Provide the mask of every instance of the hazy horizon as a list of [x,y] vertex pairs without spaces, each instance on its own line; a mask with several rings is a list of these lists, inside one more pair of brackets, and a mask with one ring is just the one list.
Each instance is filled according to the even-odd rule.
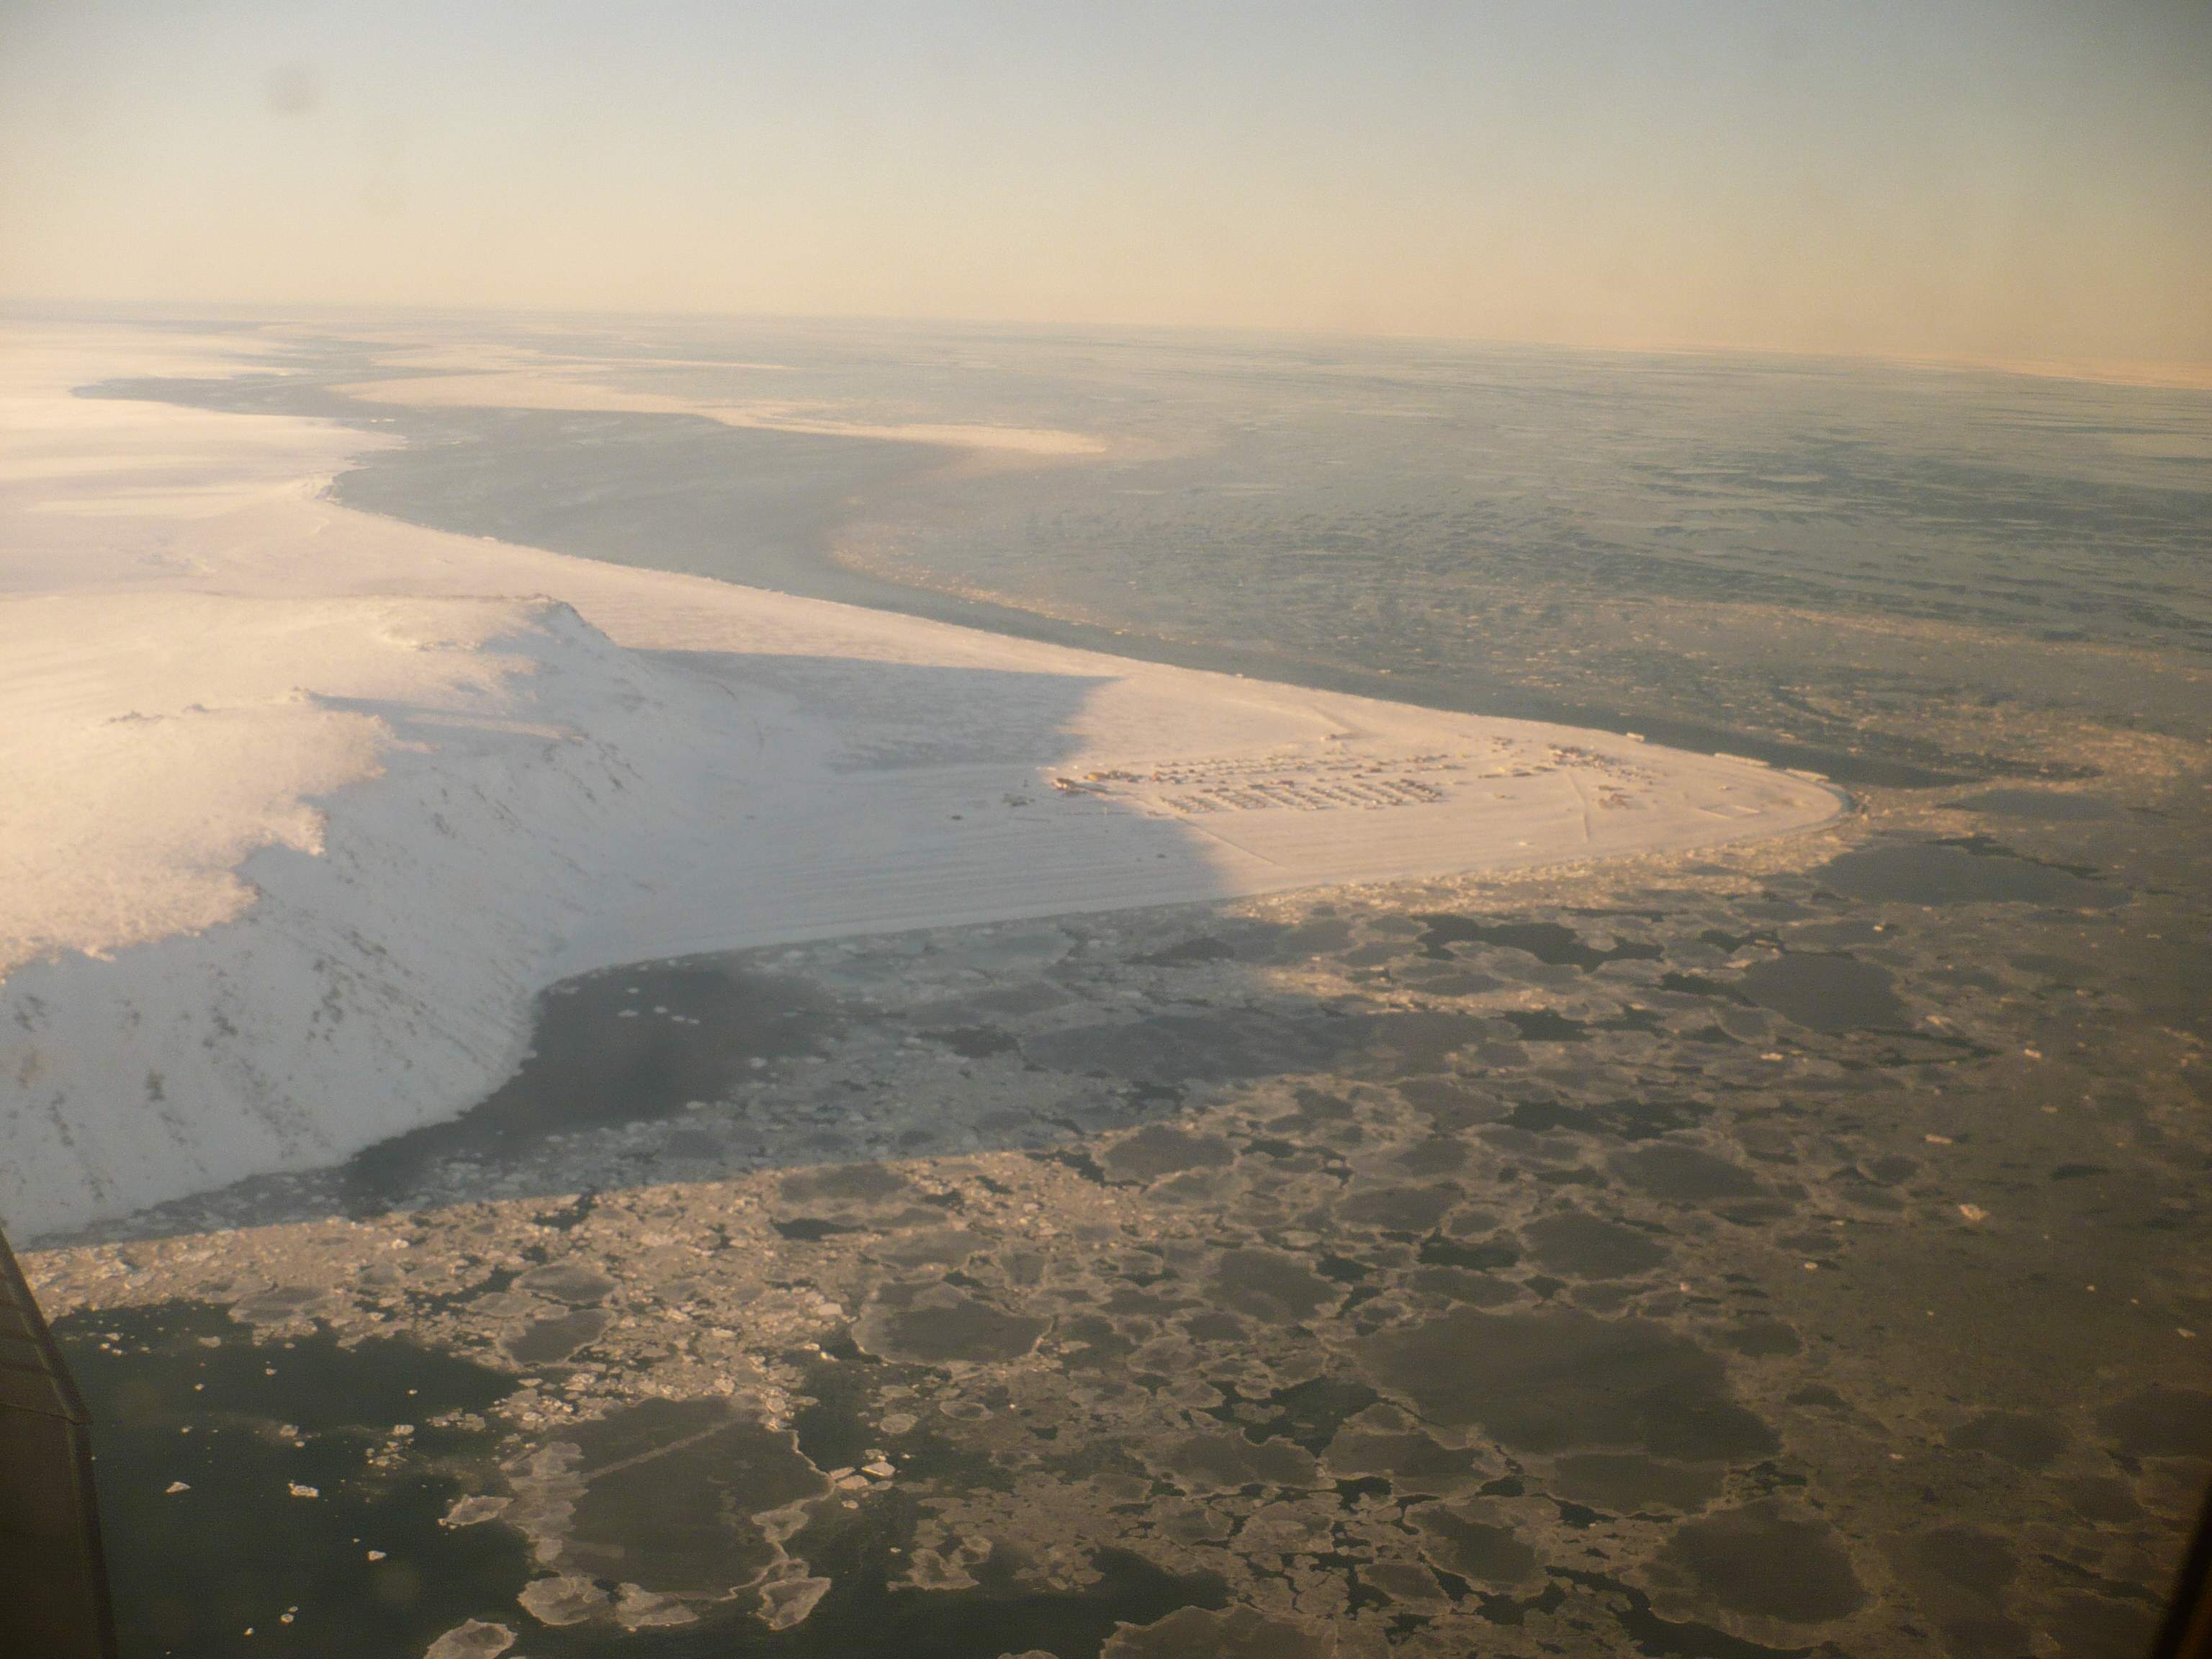
[[578,4],[379,9],[112,0],[62,11],[0,4],[0,301],[231,308],[381,307],[939,321],[1054,328],[1168,327],[1430,338],[1631,350],[1757,351],[1953,362],[2193,382],[2212,360],[2212,13],[2154,0],[2083,15],[2054,5],[1878,6],[1783,16],[1749,4],[1329,8],[815,8],[805,15],[664,0],[611,13]]

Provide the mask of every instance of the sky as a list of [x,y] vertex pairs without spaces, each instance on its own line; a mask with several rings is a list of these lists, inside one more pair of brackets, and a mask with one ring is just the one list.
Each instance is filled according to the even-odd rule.
[[2118,374],[2212,364],[2212,6],[2201,0],[1534,1],[1530,3],[1152,4],[1142,0],[747,4],[731,0],[0,0],[0,301],[241,307],[388,306],[963,319],[1049,325],[1198,325],[1543,342],[1611,348],[1717,348],[2106,365]]

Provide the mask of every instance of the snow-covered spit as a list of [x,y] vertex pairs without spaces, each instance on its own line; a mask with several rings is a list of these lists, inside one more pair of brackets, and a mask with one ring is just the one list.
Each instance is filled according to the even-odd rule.
[[801,939],[1668,850],[1812,827],[1838,810],[1835,793],[1808,780],[1594,733],[1467,717],[1100,656],[876,612],[428,531],[344,509],[322,497],[328,478],[378,439],[325,422],[72,397],[72,387],[117,374],[239,373],[268,347],[252,336],[198,340],[146,329],[20,325],[0,330],[0,1221],[21,1237],[75,1227],[255,1173],[323,1164],[481,1099],[519,1060],[534,994],[558,976],[627,960]]

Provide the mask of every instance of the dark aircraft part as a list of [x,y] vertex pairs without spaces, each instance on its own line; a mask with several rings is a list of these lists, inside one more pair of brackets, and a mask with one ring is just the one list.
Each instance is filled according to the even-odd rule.
[[2195,1536],[2182,1566],[2174,1596],[2154,1650],[2152,1659],[2212,1659],[2212,1492],[2209,1492]]
[[55,1659],[115,1659],[117,1646],[94,1499],[88,1413],[4,1237],[0,1237],[0,1653]]

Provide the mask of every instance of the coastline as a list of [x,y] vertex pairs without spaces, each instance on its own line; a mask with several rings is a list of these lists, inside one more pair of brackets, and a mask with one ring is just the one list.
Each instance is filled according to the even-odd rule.
[[[1639,731],[1656,743],[1708,754],[1733,749],[1775,768],[1810,769],[1847,787],[1938,787],[1980,775],[1939,757],[1919,759],[1788,738],[1637,704],[1596,703],[1463,661],[1449,678],[1380,671],[1259,640],[1190,639],[1137,629],[948,586],[902,580],[834,547],[843,519],[936,476],[1040,469],[1112,458],[981,447],[958,440],[980,429],[726,420],[726,405],[665,398],[659,405],[619,389],[568,380],[550,407],[525,388],[487,386],[482,402],[376,398],[373,369],[404,377],[416,355],[310,354],[288,359],[282,376],[118,376],[76,388],[79,398],[151,401],[217,412],[299,416],[366,435],[369,442],[326,486],[331,500],[404,523],[632,568],[702,575],[721,583],[830,601],[1059,647],[1456,713],[1614,732]],[[475,463],[487,444],[502,456],[496,478]],[[664,472],[683,478],[680,502],[660,485]],[[438,366],[465,370],[464,356]]]
[[[1120,658],[904,616],[422,529],[328,501],[325,481],[377,438],[297,416],[227,415],[69,395],[149,345],[138,330],[18,330],[4,420],[41,440],[0,482],[10,548],[0,612],[15,670],[0,682],[31,808],[4,849],[9,876],[0,1113],[13,1154],[0,1178],[0,1217],[28,1238],[253,1173],[311,1166],[465,1109],[514,1068],[533,995],[553,981],[613,963],[769,944],[1669,852],[1815,828],[1842,809],[1832,787],[1763,767],[1571,728],[1471,716]],[[185,367],[237,367],[237,346],[161,341]],[[162,767],[206,788],[205,806],[180,814]],[[106,803],[88,823],[56,817],[87,799]]]

